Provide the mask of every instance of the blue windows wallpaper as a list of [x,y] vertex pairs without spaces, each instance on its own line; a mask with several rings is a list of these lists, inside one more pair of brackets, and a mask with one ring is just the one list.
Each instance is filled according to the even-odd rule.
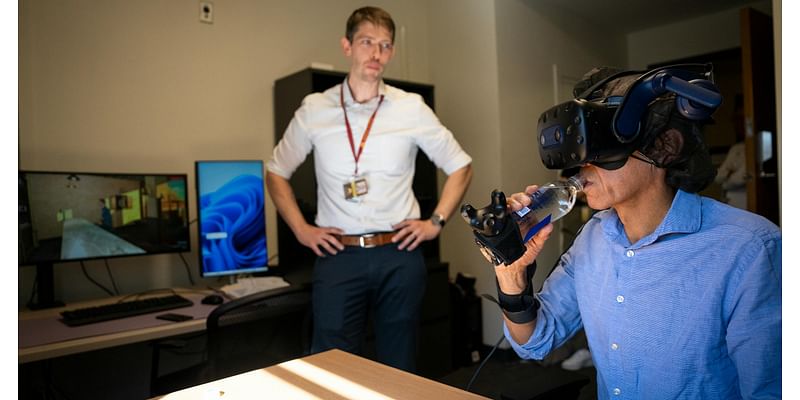
[[266,241],[265,211],[264,207],[265,193],[263,161],[258,160],[246,160],[242,161],[196,161],[196,168],[201,275],[210,276],[229,275],[267,270],[268,256]]

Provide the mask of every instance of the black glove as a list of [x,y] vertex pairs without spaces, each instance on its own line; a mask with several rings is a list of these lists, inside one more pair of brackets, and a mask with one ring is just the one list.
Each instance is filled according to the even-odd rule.
[[473,230],[477,245],[483,249],[483,253],[496,265],[504,264],[508,265],[514,262],[524,254],[525,248],[518,224],[507,211],[506,197],[502,191],[494,190],[491,195],[491,203],[478,211],[469,204],[464,204],[461,209],[461,215]]

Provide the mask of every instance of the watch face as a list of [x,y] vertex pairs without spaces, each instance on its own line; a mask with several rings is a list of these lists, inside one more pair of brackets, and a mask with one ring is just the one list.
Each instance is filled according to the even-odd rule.
[[433,223],[442,227],[444,226],[445,221],[442,215],[438,214],[433,214],[430,219],[431,219],[432,223]]

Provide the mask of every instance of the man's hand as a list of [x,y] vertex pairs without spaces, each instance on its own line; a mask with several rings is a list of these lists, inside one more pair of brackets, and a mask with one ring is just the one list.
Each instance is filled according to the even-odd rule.
[[507,200],[507,206],[510,211],[517,211],[531,204],[531,195],[536,192],[540,187],[536,185],[531,185],[526,187],[525,191],[512,194]]
[[511,295],[517,295],[523,292],[526,288],[528,284],[526,277],[526,270],[529,265],[533,263],[536,258],[541,251],[545,242],[549,237],[553,229],[553,224],[548,224],[533,236],[529,241],[525,243],[525,253],[518,259],[509,265],[501,264],[495,267],[495,271],[500,289],[504,293]]
[[[526,268],[534,261],[541,251],[545,242],[549,237],[554,228],[552,223],[544,227],[532,237],[529,241],[525,243],[525,253],[518,259],[509,265],[502,264],[495,267],[495,271],[499,286],[503,293],[514,295],[522,293],[526,288],[528,284],[526,280]],[[539,187],[535,185],[531,185],[526,188],[524,193],[514,193],[507,201],[510,211],[516,211],[521,209],[531,203],[530,195],[534,193]]]
[[392,243],[401,243],[398,247],[399,251],[404,249],[411,251],[418,247],[424,241],[433,239],[438,236],[442,229],[442,227],[433,223],[429,220],[409,219],[394,225],[393,229],[399,230],[397,234],[392,238]]
[[337,228],[332,228],[318,227],[310,224],[306,224],[296,232],[296,236],[299,242],[305,246],[310,248],[317,256],[324,257],[327,255],[321,250],[324,249],[329,255],[335,255],[339,251],[344,250],[344,245],[337,239],[336,235],[342,235],[344,232]]

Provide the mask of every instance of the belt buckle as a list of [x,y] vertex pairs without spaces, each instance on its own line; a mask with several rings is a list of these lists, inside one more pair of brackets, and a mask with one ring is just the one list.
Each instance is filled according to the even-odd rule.
[[371,238],[375,236],[375,234],[366,234],[359,236],[359,246],[363,248],[372,248],[377,246],[374,244],[366,244],[365,239],[367,238]]

